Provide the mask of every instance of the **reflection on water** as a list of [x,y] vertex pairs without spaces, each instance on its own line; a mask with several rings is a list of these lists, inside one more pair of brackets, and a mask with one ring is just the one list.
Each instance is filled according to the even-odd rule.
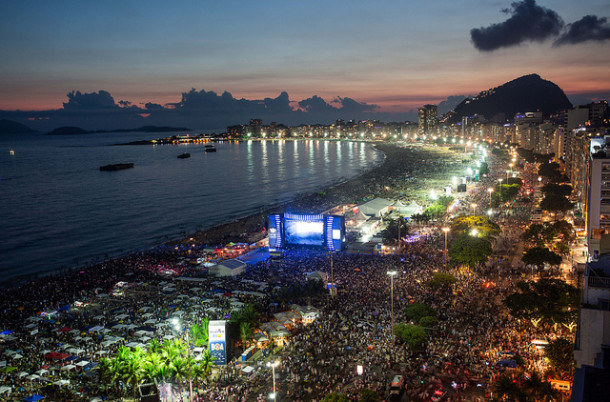
[[[76,138],[38,136],[0,138],[0,149],[14,149],[14,155],[0,152],[0,219],[3,229],[0,233],[0,270],[6,278],[29,272],[52,271],[63,265],[69,266],[98,258],[152,245],[197,229],[205,229],[223,222],[260,211],[261,207],[285,201],[303,192],[311,192],[354,175],[380,161],[383,157],[368,144],[343,142],[293,141],[249,141],[238,143],[217,143],[217,153],[206,153],[201,144],[144,146],[107,146],[112,144],[140,139],[145,135],[130,133],[129,138],[122,134],[97,134]],[[134,169],[114,172],[99,172],[99,165],[134,162]],[[188,152],[193,156],[188,159],[176,159],[181,152]],[[358,147],[358,153],[351,153],[354,147]]]

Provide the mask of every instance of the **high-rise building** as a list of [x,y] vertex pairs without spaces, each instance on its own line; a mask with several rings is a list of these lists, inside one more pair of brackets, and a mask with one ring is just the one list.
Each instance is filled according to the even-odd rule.
[[419,134],[422,135],[427,135],[436,134],[435,130],[436,128],[438,117],[438,107],[435,105],[425,105],[418,110]]

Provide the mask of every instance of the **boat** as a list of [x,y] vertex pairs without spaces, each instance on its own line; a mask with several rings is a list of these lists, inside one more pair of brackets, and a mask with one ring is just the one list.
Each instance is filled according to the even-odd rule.
[[100,171],[115,171],[127,169],[132,168],[134,167],[134,163],[121,163],[117,164],[112,164],[101,166],[99,167]]
[[205,150],[205,152],[216,152],[216,150],[215,146],[211,144],[208,144],[204,146]]
[[190,153],[185,153],[187,152],[183,153],[177,156],[177,158],[182,159],[190,158]]

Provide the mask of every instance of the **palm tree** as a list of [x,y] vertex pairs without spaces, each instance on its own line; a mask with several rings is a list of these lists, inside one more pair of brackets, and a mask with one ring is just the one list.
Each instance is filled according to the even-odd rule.
[[105,389],[107,384],[111,382],[113,377],[112,367],[112,363],[110,359],[105,357],[100,359],[96,368],[99,373],[100,382],[102,383]]
[[559,397],[559,393],[557,390],[553,389],[550,383],[543,380],[537,372],[533,372],[530,378],[524,382],[524,388],[528,391],[531,401],[555,401]]
[[207,347],[209,340],[209,332],[208,334],[209,326],[209,320],[206,316],[201,322],[201,324],[196,324],[192,326],[190,332],[192,345],[193,344],[198,347]]
[[252,326],[250,323],[246,322],[240,322],[239,326],[240,330],[240,337],[241,341],[247,344],[248,343],[251,338],[252,340],[253,334]]
[[135,399],[137,395],[137,387],[141,382],[144,376],[144,361],[142,357],[138,353],[133,353],[128,360],[123,363],[122,370],[122,378],[124,382],[131,385],[133,389],[134,397]]
[[509,376],[503,376],[498,379],[494,385],[494,391],[498,393],[498,400],[507,401],[520,401],[524,400],[524,393],[520,388]]
[[164,366],[161,355],[158,353],[148,353],[145,358],[144,371],[144,378],[148,381],[153,381],[156,379],[161,379],[160,377],[161,367]]

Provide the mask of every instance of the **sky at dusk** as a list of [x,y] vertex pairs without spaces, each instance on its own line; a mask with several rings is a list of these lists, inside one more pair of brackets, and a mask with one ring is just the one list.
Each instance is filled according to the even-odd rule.
[[279,108],[273,118],[286,112],[286,104],[303,112],[341,108],[350,113],[366,112],[402,121],[412,116],[412,110],[426,103],[437,104],[455,95],[471,95],[527,74],[536,73],[560,86],[574,104],[610,97],[610,3],[606,0],[524,0],[519,2],[479,0],[443,1],[271,1],[107,1],[99,2],[67,1],[0,1],[0,111],[21,110],[22,114],[4,113],[7,118],[41,117],[40,113],[23,114],[28,111],[60,111],[66,108],[76,112],[79,99],[94,102],[139,112],[139,118],[157,110],[185,107],[185,96],[193,107],[241,109],[245,113],[256,113],[249,101],[263,102],[266,109]]

